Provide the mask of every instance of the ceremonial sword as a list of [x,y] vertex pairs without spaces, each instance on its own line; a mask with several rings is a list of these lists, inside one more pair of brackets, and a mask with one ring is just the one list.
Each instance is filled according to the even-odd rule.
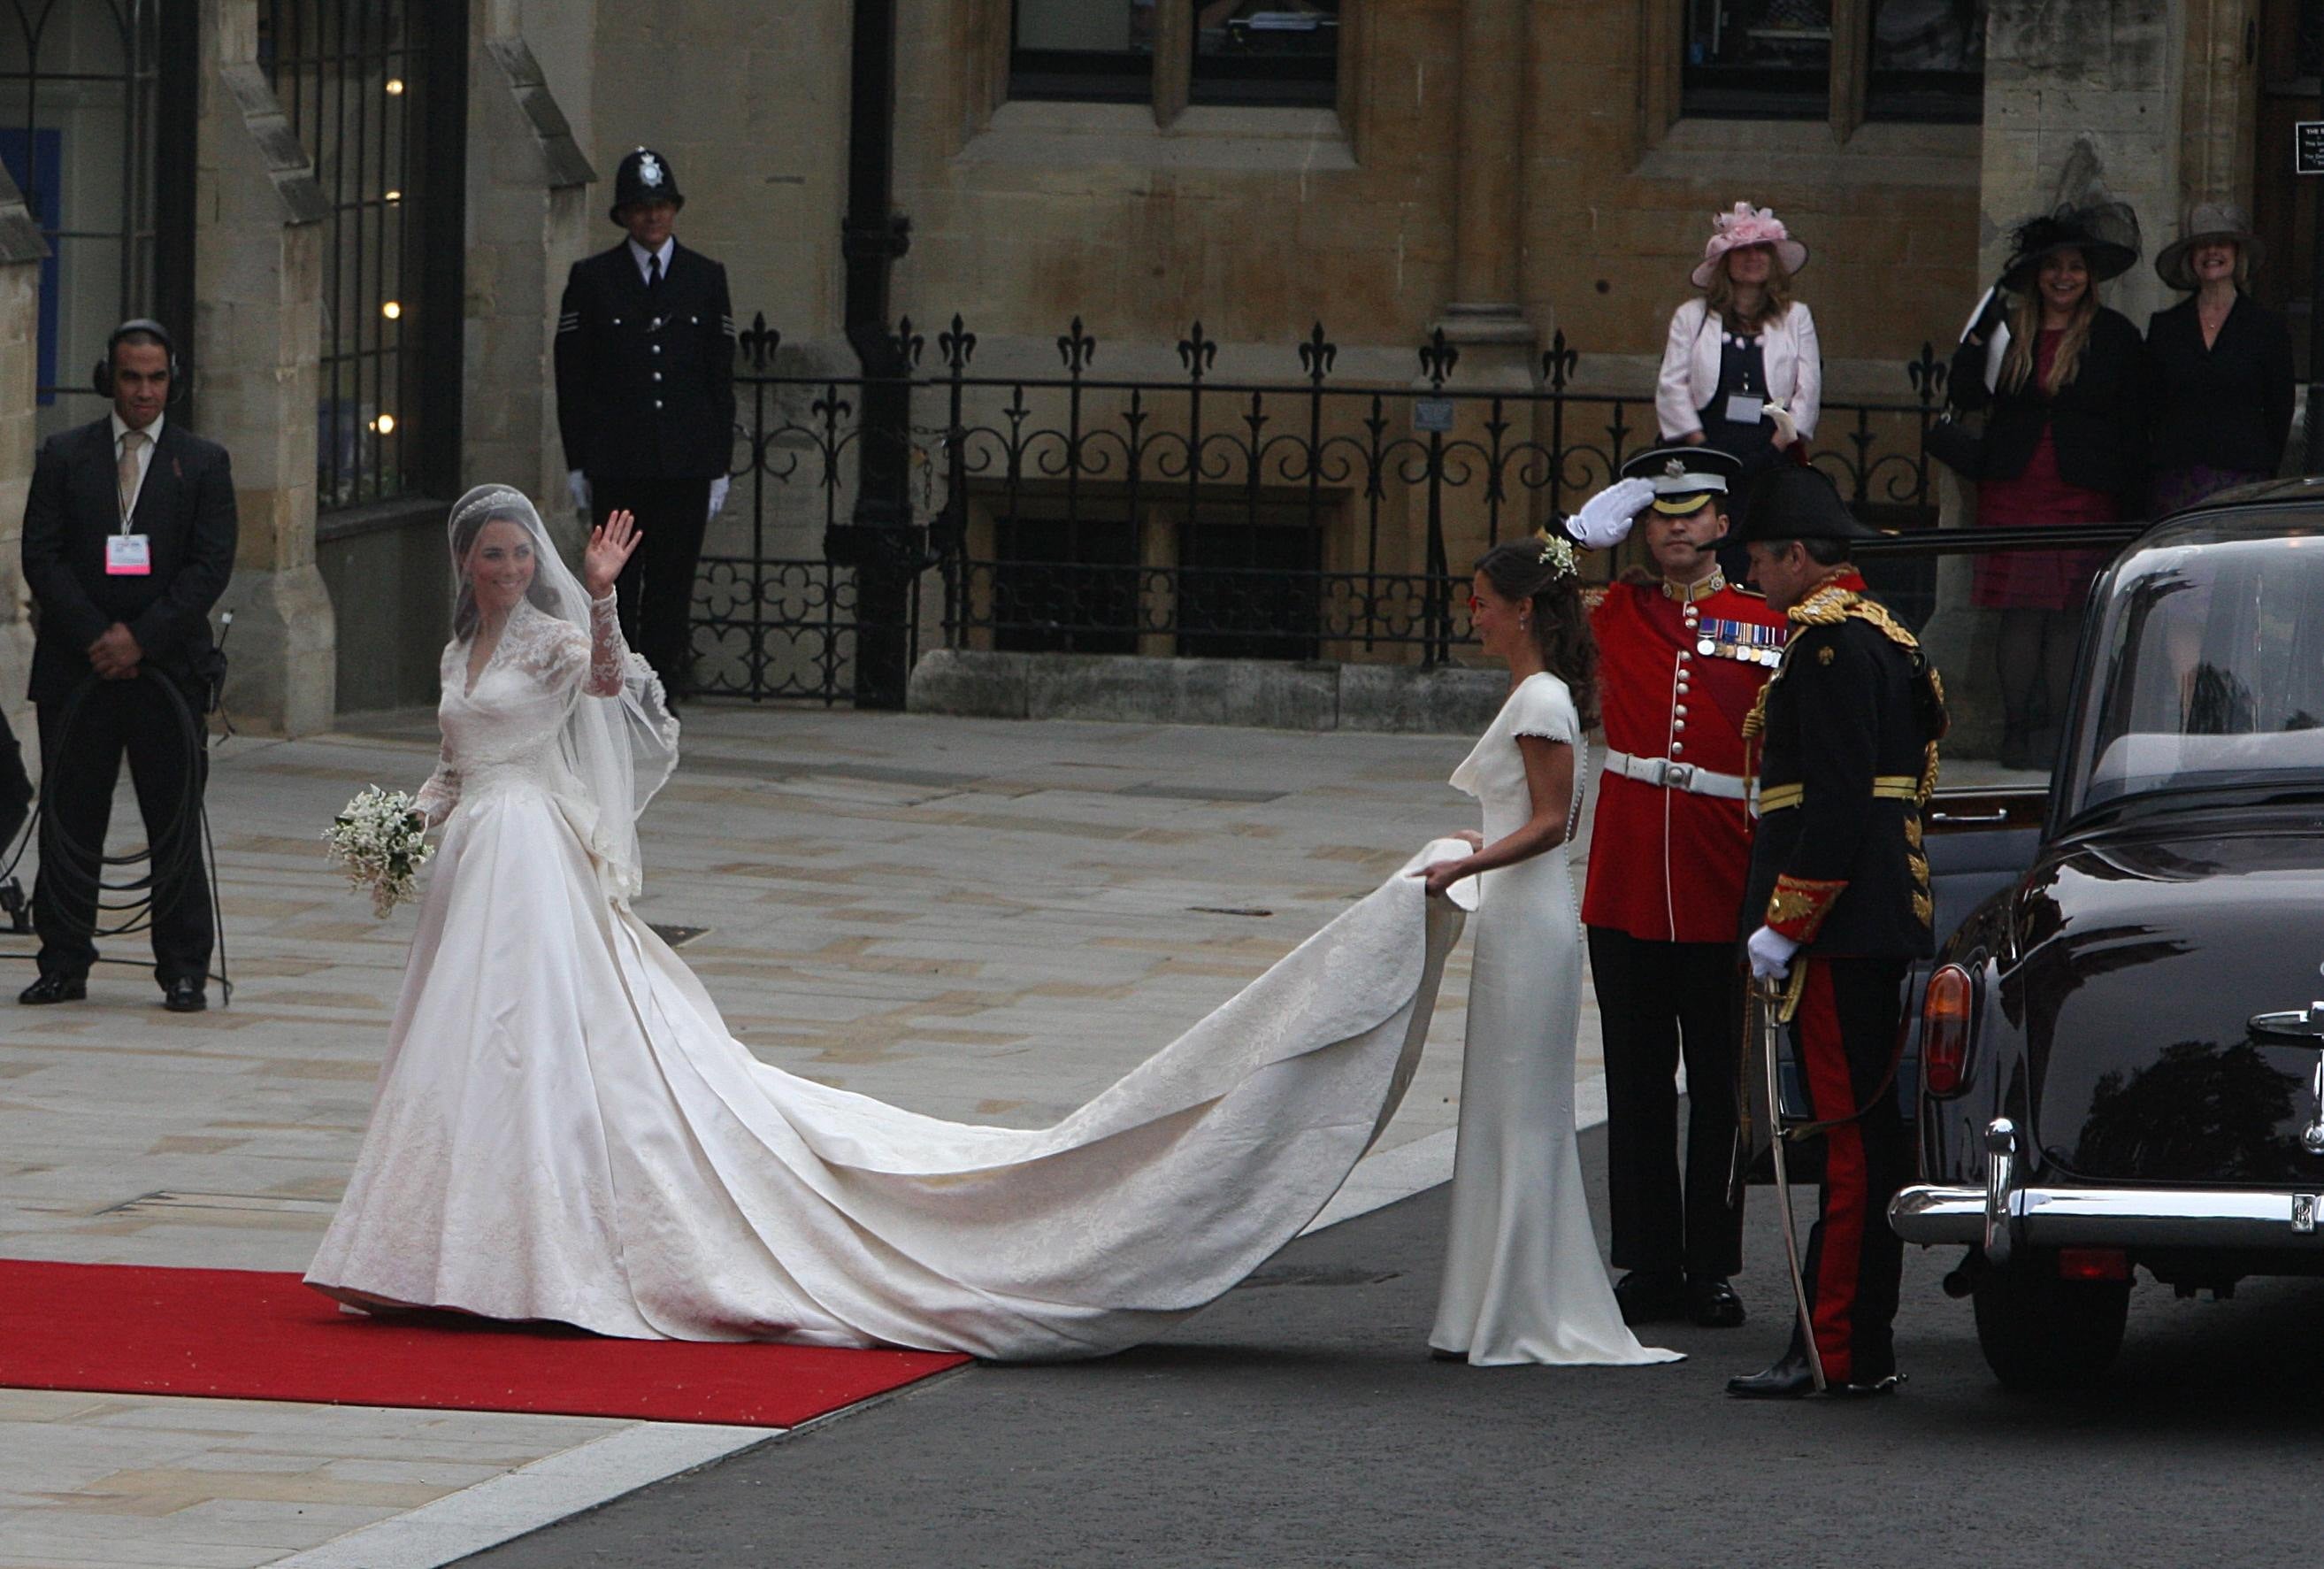
[[1793,1209],[1785,1149],[1787,1133],[1783,1121],[1779,1068],[1783,1003],[1785,989],[1782,978],[1755,979],[1753,989],[1758,1009],[1766,1075],[1771,1153],[1784,1241],[1800,1330],[1804,1341],[1815,1390],[1819,1395],[1827,1391],[1826,1375],[1814,1332],[1812,1308],[1806,1292]]

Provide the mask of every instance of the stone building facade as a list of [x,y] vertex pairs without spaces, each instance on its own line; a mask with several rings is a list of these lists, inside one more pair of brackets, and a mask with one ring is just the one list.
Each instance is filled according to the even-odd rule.
[[[1742,198],[1774,208],[1814,249],[1798,291],[1814,306],[1836,394],[1900,399],[1907,361],[1953,334],[2022,216],[2097,189],[2135,202],[2155,249],[2192,199],[2227,198],[2301,221],[2278,150],[2258,144],[2299,24],[2286,0],[898,0],[893,198],[913,226],[893,279],[895,307],[932,334],[957,312],[978,335],[980,371],[1054,374],[1059,335],[1080,318],[1111,378],[1176,378],[1190,323],[1218,345],[1214,378],[1293,379],[1296,346],[1323,322],[1342,382],[1410,386],[1416,346],[1440,328],[1461,350],[1457,387],[1533,387],[1556,334],[1578,351],[1577,383],[1647,395],[1665,330],[1715,210]],[[0,684],[21,692],[25,636],[14,542],[36,437],[103,407],[69,389],[117,316],[157,310],[190,341],[196,426],[233,449],[244,513],[230,701],[238,724],[297,732],[428,696],[441,626],[411,610],[440,595],[442,503],[486,477],[562,495],[549,365],[560,285],[573,259],[613,242],[606,178],[625,150],[649,143],[668,154],[689,198],[680,236],[727,263],[738,316],[780,328],[784,370],[843,376],[852,8],[846,0],[60,0],[60,15],[147,17],[156,113],[136,134],[165,139],[146,212],[123,227],[155,237],[114,272],[41,242],[57,217],[0,190]],[[49,96],[27,125],[23,80],[41,69],[0,20],[0,123],[17,186],[44,130],[116,111]],[[317,103],[370,101],[395,166],[318,128]],[[300,51],[335,26],[383,41],[371,63],[327,81]],[[757,537],[795,555],[820,550],[820,507],[780,504]],[[2161,288],[2143,268],[2110,300],[2141,320]],[[731,506],[711,548],[739,549],[753,536]],[[2270,286],[2304,277],[2305,258],[2286,245]],[[1392,507],[1402,561],[1413,561],[1414,518]]]

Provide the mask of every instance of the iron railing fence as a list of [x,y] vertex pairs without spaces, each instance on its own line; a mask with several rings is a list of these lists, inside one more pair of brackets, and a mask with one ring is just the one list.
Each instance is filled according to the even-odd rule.
[[[1658,438],[1651,397],[1579,385],[1580,355],[1559,333],[1542,359],[1537,386],[1504,391],[1452,385],[1462,350],[1438,332],[1417,348],[1409,382],[1335,377],[1342,352],[1320,322],[1285,357],[1297,374],[1278,381],[1220,379],[1217,345],[1197,321],[1176,345],[1176,377],[1101,376],[1101,346],[1077,317],[1057,338],[1052,374],[982,374],[976,336],[957,315],[931,342],[906,319],[895,337],[911,392],[911,428],[901,437],[862,428],[863,380],[779,370],[781,335],[759,318],[740,339],[735,500],[748,507],[748,546],[706,559],[696,601],[697,688],[751,697],[846,697],[856,628],[852,571],[821,554],[823,531],[847,523],[860,444],[875,438],[908,441],[940,636],[950,647],[1443,661],[1467,640],[1465,561],[1475,551],[1570,512]],[[1942,410],[1945,365],[1925,344],[1895,401],[1832,400],[1824,405],[1812,455],[1868,521],[1914,532],[1936,523],[1935,472],[1924,438]],[[1929,595],[1933,568],[1925,559],[1877,569],[1904,610]]]

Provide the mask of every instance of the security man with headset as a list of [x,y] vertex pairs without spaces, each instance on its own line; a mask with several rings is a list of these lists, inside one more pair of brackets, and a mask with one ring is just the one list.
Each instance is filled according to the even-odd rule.
[[611,218],[628,234],[622,244],[574,263],[564,292],[555,344],[558,420],[575,505],[602,524],[615,510],[633,512],[642,541],[615,583],[624,635],[656,671],[672,700],[683,694],[690,661],[690,614],[697,561],[708,520],[721,509],[726,494],[735,415],[733,367],[736,335],[724,266],[677,243],[671,232],[684,199],[667,159],[641,146],[618,165]]
[[32,901],[40,975],[18,998],[32,1006],[82,1000],[93,960],[104,844],[121,761],[126,754],[151,850],[152,946],[165,1008],[180,1013],[203,1010],[215,933],[200,846],[201,796],[208,771],[199,721],[220,671],[208,615],[226,586],[235,557],[238,516],[228,455],[222,447],[196,436],[165,413],[185,380],[170,333],[159,322],[139,318],[115,328],[94,373],[95,389],[114,405],[106,417],[51,437],[38,454],[23,521],[21,557],[37,623],[29,695],[36,707],[44,764],[42,863]]

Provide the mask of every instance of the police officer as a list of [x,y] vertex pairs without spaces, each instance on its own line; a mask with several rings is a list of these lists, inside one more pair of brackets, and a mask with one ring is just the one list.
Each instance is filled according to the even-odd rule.
[[558,420],[575,504],[602,525],[616,510],[633,512],[643,539],[615,585],[624,634],[656,670],[672,700],[682,694],[689,665],[689,621],[696,570],[706,527],[725,501],[735,411],[732,374],[735,333],[724,268],[718,263],[678,245],[671,233],[684,200],[666,158],[642,146],[621,161],[611,219],[628,232],[622,245],[573,264],[563,297],[556,342]]
[[[1613,1263],[1628,1271],[1615,1287],[1626,1320],[1633,1324],[1684,1317],[1709,1328],[1741,1324],[1746,1309],[1729,1279],[1740,1267],[1741,1207],[1729,1202],[1742,992],[1733,938],[1750,854],[1742,727],[1784,645],[1785,620],[1758,595],[1728,583],[1716,553],[1729,530],[1728,498],[1743,468],[1737,457],[1707,446],[1685,446],[1646,451],[1623,466],[1624,476],[1650,481],[1654,498],[1637,521],[1655,567],[1611,585],[1592,616],[1608,753],[1597,802],[1583,913],[1605,1048]],[[1677,1159],[1676,1070],[1683,1047],[1690,1105],[1683,1178]]]
[[[1753,976],[1783,983],[1793,1039],[1825,1147],[1821,1202],[1803,1270],[1815,1342],[1831,1392],[1844,1396],[1891,1392],[1897,1382],[1892,1334],[1901,1272],[1901,1241],[1886,1223],[1887,1204],[1910,1174],[1911,1148],[1893,1095],[1904,980],[1911,961],[1932,951],[1932,907],[1921,816],[1935,783],[1938,743],[1947,725],[1941,683],[1914,637],[1875,600],[1847,585],[1849,540],[1868,535],[1820,472],[1780,467],[1763,481],[1743,531],[1753,579],[1791,624],[1789,642],[1748,730],[1760,746],[1757,829],[1743,918]],[[1796,1398],[1814,1389],[1804,1343],[1796,1327],[1790,1350],[1763,1372],[1729,1380],[1729,1392],[1749,1398]]]

